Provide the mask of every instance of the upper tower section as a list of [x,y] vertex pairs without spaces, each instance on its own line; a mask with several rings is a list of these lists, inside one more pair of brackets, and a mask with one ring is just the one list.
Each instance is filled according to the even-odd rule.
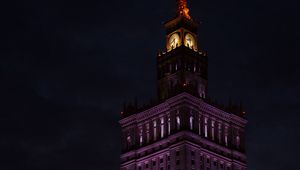
[[168,52],[182,45],[183,45],[190,48],[195,50],[196,52],[198,49],[197,39],[198,27],[198,23],[192,20],[191,16],[189,14],[189,9],[188,9],[186,0],[177,0],[178,9],[177,10],[177,16],[164,24],[164,26],[166,30],[167,37],[166,42],[166,46],[167,52]]
[[158,95],[160,100],[163,100],[173,96],[181,92],[188,92],[198,97],[206,98],[207,93],[207,53],[201,50],[198,45],[198,30],[199,24],[193,20],[189,13],[189,9],[186,0],[177,0],[177,5],[178,5],[176,17],[168,21],[164,25],[166,32],[166,50],[159,53],[157,59]]

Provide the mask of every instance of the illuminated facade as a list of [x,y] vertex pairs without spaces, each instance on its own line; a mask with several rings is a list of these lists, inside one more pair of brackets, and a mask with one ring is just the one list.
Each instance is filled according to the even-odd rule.
[[199,48],[197,42],[198,24],[190,17],[187,5],[186,0],[177,0],[178,6],[178,13],[176,17],[164,24],[167,33],[166,48],[166,52],[160,52],[157,57],[158,101],[147,106],[139,107],[135,104],[125,105],[121,117],[120,124],[122,128],[122,143],[121,170],[244,170],[247,168],[246,164],[245,145],[245,127],[247,122],[244,117],[244,113],[241,107],[231,105],[227,107],[221,106],[209,100],[207,96],[207,53]]

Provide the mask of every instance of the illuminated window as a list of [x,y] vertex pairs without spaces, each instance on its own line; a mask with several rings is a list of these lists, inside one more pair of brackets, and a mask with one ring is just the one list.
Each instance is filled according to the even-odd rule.
[[168,121],[168,135],[170,135],[171,125],[171,121],[169,116]]
[[190,126],[190,130],[194,130],[193,129],[194,124],[193,126],[194,119],[193,116],[190,116],[190,121],[189,119],[190,123],[189,121]]
[[161,118],[161,138],[165,137],[164,136],[164,118]]
[[240,147],[240,136],[238,136],[240,135],[236,136],[236,141],[238,150]]
[[213,141],[215,138],[215,121],[211,121],[211,135]]
[[179,130],[181,125],[180,117],[178,116],[176,116],[176,122],[177,130]]
[[130,149],[131,145],[131,138],[128,134],[127,139],[127,149]]
[[157,123],[155,120],[153,123],[153,127],[154,133],[153,131],[154,140],[158,139],[157,138]]
[[222,129],[222,127],[221,123],[218,123],[218,139],[220,144],[222,142],[221,135],[222,131],[221,133]]
[[204,125],[205,123],[204,128],[205,137],[208,137],[208,126],[207,128],[208,119],[206,117],[205,120]]
[[225,126],[225,146],[228,146],[228,128],[229,127]]
[[143,142],[143,129],[140,129],[140,135],[139,133],[140,139],[140,146],[142,146]]

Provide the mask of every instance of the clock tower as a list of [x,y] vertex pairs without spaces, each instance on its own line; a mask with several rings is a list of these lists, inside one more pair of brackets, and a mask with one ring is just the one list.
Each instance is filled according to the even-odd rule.
[[199,24],[190,17],[188,9],[186,0],[177,0],[178,8],[177,12],[177,16],[164,24],[166,31],[166,52],[159,52],[157,59],[158,87],[158,93],[159,99],[163,100],[173,96],[184,91],[191,93],[197,97],[206,98],[207,94],[207,53],[198,47],[198,28]]
[[245,118],[245,113],[241,107],[231,103],[227,106],[221,105],[211,101],[207,96],[207,71],[208,59],[207,52],[203,51],[198,44],[198,29],[199,25],[189,14],[189,10],[186,0],[177,0],[178,8],[176,17],[165,23],[164,27],[166,31],[166,48],[163,52],[159,52],[157,56],[157,89],[158,97],[157,101],[140,107],[136,104],[125,104],[124,109],[121,113],[121,120],[119,121],[122,131],[122,141],[121,170],[246,170],[247,166],[245,148],[245,129],[247,122]]

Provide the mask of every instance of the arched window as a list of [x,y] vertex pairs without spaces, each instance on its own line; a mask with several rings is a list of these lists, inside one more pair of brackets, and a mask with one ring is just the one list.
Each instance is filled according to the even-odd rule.
[[194,123],[194,119],[193,116],[190,116],[189,122],[190,128],[190,130],[193,130]]
[[157,138],[157,123],[155,120],[153,123],[153,135],[155,141]]
[[176,116],[176,124],[177,130],[179,130],[181,125],[181,121],[179,116]]
[[161,125],[161,129],[160,127],[161,131],[161,138],[165,137],[164,136],[164,118],[161,118],[161,123],[160,121]]

